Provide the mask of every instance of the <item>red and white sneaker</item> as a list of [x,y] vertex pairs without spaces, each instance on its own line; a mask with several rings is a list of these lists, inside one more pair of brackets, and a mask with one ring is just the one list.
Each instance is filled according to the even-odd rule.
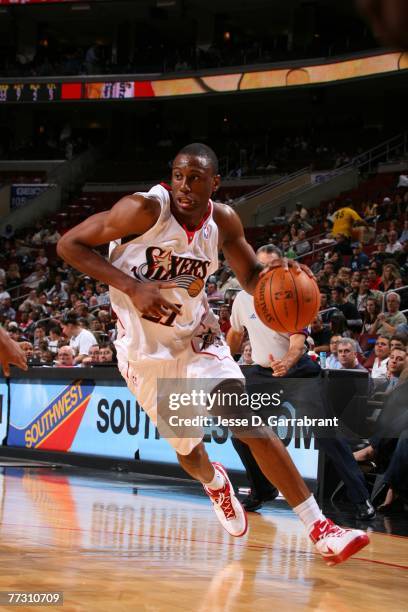
[[316,549],[323,557],[328,565],[334,565],[344,561],[364,547],[369,543],[369,537],[364,531],[353,529],[344,529],[336,525],[329,519],[325,518],[324,520],[320,520],[315,522],[309,536],[314,543]]
[[225,485],[222,489],[216,490],[212,490],[203,484],[204,489],[212,501],[215,512],[219,521],[229,534],[235,537],[241,537],[246,533],[248,525],[246,513],[238,499],[236,498],[233,487],[223,466],[218,463],[213,463],[214,469],[221,473],[225,481]]

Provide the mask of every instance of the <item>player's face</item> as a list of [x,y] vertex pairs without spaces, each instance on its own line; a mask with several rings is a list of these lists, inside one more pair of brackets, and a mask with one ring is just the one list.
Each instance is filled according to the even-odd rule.
[[220,183],[220,176],[215,174],[212,166],[209,160],[204,157],[187,155],[181,154],[174,159],[171,183],[174,212],[180,216],[181,220],[189,221],[198,224],[207,210],[209,200],[213,192],[216,191]]

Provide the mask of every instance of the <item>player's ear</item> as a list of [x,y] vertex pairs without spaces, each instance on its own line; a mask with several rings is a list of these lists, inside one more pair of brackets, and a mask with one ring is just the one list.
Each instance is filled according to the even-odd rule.
[[213,193],[217,191],[220,186],[221,182],[221,176],[218,174],[213,177]]

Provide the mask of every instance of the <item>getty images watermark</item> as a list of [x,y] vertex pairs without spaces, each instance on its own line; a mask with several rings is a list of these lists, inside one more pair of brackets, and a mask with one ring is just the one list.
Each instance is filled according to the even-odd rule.
[[[206,391],[202,389],[193,389],[189,391],[168,393],[168,409],[174,413],[181,410],[182,414],[169,414],[167,418],[170,428],[209,427],[245,428],[250,427],[254,428],[265,427],[279,428],[298,427],[302,428],[319,427],[338,427],[340,421],[336,416],[323,418],[304,415],[300,417],[290,417],[274,413],[270,414],[267,410],[279,408],[286,402],[284,389],[274,393],[262,392],[243,392],[218,390],[214,391]],[[237,412],[243,413],[238,416]]]

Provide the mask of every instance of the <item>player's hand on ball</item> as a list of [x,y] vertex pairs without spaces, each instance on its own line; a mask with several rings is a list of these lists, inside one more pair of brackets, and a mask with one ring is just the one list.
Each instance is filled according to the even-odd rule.
[[288,374],[288,368],[286,364],[281,360],[275,359],[272,354],[270,356],[269,354],[270,366],[273,371],[272,374],[275,377],[282,377]]
[[181,308],[175,304],[166,299],[160,290],[163,289],[169,289],[177,287],[176,283],[151,282],[141,283],[135,282],[131,289],[127,293],[132,302],[143,315],[156,316],[160,317],[169,315],[172,313],[181,314]]
[[314,278],[314,274],[312,272],[307,266],[303,264],[299,264],[297,261],[283,257],[284,258],[279,258],[268,264],[265,267],[259,274],[259,278],[261,278],[271,270],[276,269],[274,268],[282,267],[287,271],[290,267],[295,273],[299,273],[303,270],[310,278]]

